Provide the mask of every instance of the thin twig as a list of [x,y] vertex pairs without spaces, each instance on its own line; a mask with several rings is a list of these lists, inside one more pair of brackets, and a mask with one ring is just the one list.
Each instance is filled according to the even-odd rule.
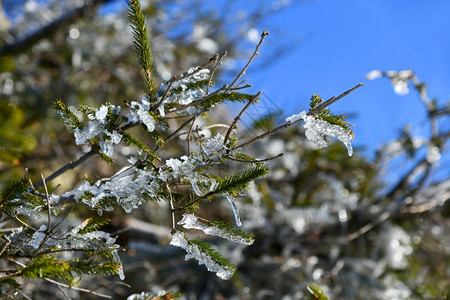
[[191,152],[190,149],[190,142],[192,131],[192,129],[194,125],[196,118],[197,117],[195,117],[192,122],[189,128],[188,133],[186,138],[187,144],[187,149],[188,155],[189,157]]
[[340,95],[336,97],[334,96],[329,99],[320,105],[311,110],[306,114],[311,115],[312,115],[317,113],[344,97],[346,96],[355,90],[364,85],[364,84],[361,83],[346,91]]
[[[171,134],[164,139],[164,142],[166,142],[168,141],[177,135],[181,130],[184,127],[188,124],[193,120],[195,120],[196,116],[193,116],[186,121],[180,126]],[[157,144],[153,150],[153,152],[155,152],[161,147],[158,145]]]
[[210,58],[210,60],[204,65],[199,67],[194,71],[183,76],[173,76],[169,82],[168,86],[164,93],[163,97],[160,100],[151,110],[153,111],[159,108],[159,106],[163,104],[164,101],[168,96],[169,95],[173,85],[173,83],[193,76],[202,70],[208,68],[213,62],[218,60],[219,59],[219,55],[217,53],[214,57]]
[[173,198],[171,192],[170,186],[169,185],[166,180],[165,185],[169,195],[169,201],[171,210],[172,224],[172,229],[175,229],[176,224],[175,221],[175,211],[174,207]]
[[[44,179],[47,183],[51,181],[65,172],[70,169],[72,169],[76,167],[85,161],[96,153],[96,151],[92,150],[82,156],[77,160],[73,162],[70,162],[65,165],[56,171],[46,178]],[[44,181],[38,182],[31,191],[34,191],[38,189],[44,185]]]
[[347,241],[352,241],[365,234],[375,227],[383,222],[392,216],[393,212],[391,211],[385,211],[377,217],[374,221],[367,224],[358,229],[357,231],[352,233],[347,236]]
[[276,159],[283,156],[284,154],[285,153],[281,153],[275,156],[263,159],[259,159],[247,160],[240,159],[230,156],[227,157],[228,159],[239,162],[246,163],[257,163],[264,162]]
[[226,146],[228,140],[231,133],[233,129],[235,129],[238,122],[241,118],[243,114],[251,104],[253,104],[260,96],[262,92],[263,91],[259,91],[257,94],[252,97],[240,112],[235,118],[233,122],[229,127],[224,138],[224,140],[223,145]]
[[259,54],[258,51],[265,37],[269,35],[269,32],[265,30],[264,30],[262,34],[259,42],[256,47],[254,52],[250,58],[246,65],[241,71],[230,85],[230,88],[234,87],[234,86],[239,79],[244,75],[249,66],[256,56],[257,55]]
[[3,253],[6,249],[11,243],[12,241],[8,238],[6,236],[6,240],[7,240],[3,248],[0,252],[0,257],[1,257]]
[[210,88],[212,84],[212,80],[215,73],[218,68],[222,63],[223,60],[227,54],[227,51],[225,51],[225,52],[221,54],[216,64],[212,70],[210,74],[210,75],[206,91],[206,95],[210,94],[209,93],[209,88]]
[[111,299],[113,297],[103,294],[87,289],[75,287],[62,283],[59,282],[55,280],[47,278],[44,278],[44,280],[60,286],[66,288],[75,290],[88,293],[99,297]]
[[171,90],[173,84],[176,78],[176,76],[173,76],[169,82],[168,86],[166,90],[158,103],[156,104],[154,109],[150,109],[153,111],[159,108],[161,104],[162,106],[164,101],[167,98]]
[[[239,145],[229,150],[236,150],[252,144],[266,137],[276,133],[293,125],[298,123],[304,119],[298,119],[297,121],[291,122],[289,121],[275,128],[269,130],[260,135],[255,137],[250,140]],[[306,114],[309,115],[314,114],[335,102],[351,93],[353,91],[362,86],[363,86],[363,84],[359,84],[354,87],[346,91],[340,95],[336,97],[331,98],[321,105],[312,110],[311,110]]]
[[32,187],[33,190],[36,190],[31,179],[29,175],[29,169],[27,168],[25,168],[25,171],[29,182],[31,187]]
[[47,200],[48,218],[47,227],[47,229],[50,233],[51,227],[51,214],[50,199],[46,183],[46,181],[43,175],[41,173],[41,178],[44,186],[46,198]]

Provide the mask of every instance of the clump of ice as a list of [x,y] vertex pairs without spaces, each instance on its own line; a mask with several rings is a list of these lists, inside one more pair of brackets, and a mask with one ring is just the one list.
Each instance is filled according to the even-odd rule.
[[211,272],[215,272],[218,277],[224,280],[227,280],[231,278],[235,271],[233,267],[228,266],[224,266],[215,261],[211,256],[204,252],[196,245],[188,241],[183,233],[177,230],[173,235],[170,244],[171,245],[179,247],[183,249],[187,252],[185,259],[188,260],[192,258],[196,259],[200,265],[204,264],[207,269]]
[[184,228],[189,229],[195,229],[202,230],[205,234],[217,236],[240,244],[249,245],[253,244],[254,240],[255,239],[243,237],[232,233],[216,226],[209,226],[199,221],[197,217],[193,214],[183,214],[182,220],[178,221],[178,225],[183,225]]
[[349,157],[353,154],[353,150],[351,144],[354,138],[350,130],[346,130],[346,129],[340,126],[328,123],[327,121],[321,119],[317,119],[313,116],[309,116],[304,110],[298,114],[286,118],[286,122],[294,122],[297,120],[302,119],[305,121],[304,128],[306,129],[305,134],[306,138],[312,141],[320,148],[328,146],[329,142],[326,138],[327,136],[331,136],[339,139],[347,148]]
[[[154,197],[159,189],[159,180],[152,172],[133,168],[126,168],[125,171],[120,170],[117,174],[117,176],[112,176],[110,181],[105,182],[99,181],[92,185],[88,182],[84,181],[76,188],[64,194],[65,197],[73,197],[76,199],[80,199],[84,204],[92,209],[97,209],[100,214],[101,212],[98,207],[102,200],[106,198],[114,198],[116,204],[122,207],[126,213],[130,213],[132,209],[137,208],[145,202],[143,194]],[[102,208],[107,211],[112,211],[114,207],[110,206]],[[87,192],[93,196],[88,198],[82,196]]]
[[186,156],[183,156],[179,159],[171,158],[166,161],[166,165],[172,169],[172,172],[162,171],[159,172],[159,178],[164,181],[166,181],[162,179],[168,179],[169,177],[176,178],[185,179],[189,181],[196,195],[201,196],[204,195],[199,186],[199,182],[208,186],[210,191],[216,187],[217,183],[214,179],[210,178],[202,178],[198,175],[195,168],[200,166],[196,164],[198,162]]
[[38,231],[37,231],[33,234],[32,238],[29,242],[29,243],[34,249],[38,249],[44,240],[46,235],[45,232],[47,230],[47,226],[45,225],[41,225],[41,226]]
[[[110,157],[113,155],[114,148],[113,144],[119,143],[122,137],[122,135],[116,131],[110,132],[104,129],[107,124],[107,120],[106,117],[110,108],[115,115],[119,114],[121,109],[120,106],[116,106],[112,105],[108,106],[102,104],[99,109],[96,110],[93,119],[89,121],[87,125],[82,128],[76,128],[74,132],[75,142],[78,145],[85,144],[88,140],[97,136],[101,135],[100,141],[99,145],[103,153]],[[110,138],[105,138],[103,135],[104,135]]]
[[153,117],[149,114],[150,106],[150,102],[146,96],[142,97],[141,102],[132,101],[130,107],[130,113],[126,115],[127,118],[130,123],[134,124],[138,122],[140,122],[144,124],[151,133],[155,128],[155,121]]
[[224,142],[224,136],[219,133],[214,136],[214,137],[207,140],[204,144],[202,148],[203,151],[206,155],[211,156],[215,154],[220,154],[221,152],[225,147],[223,144]]
[[[190,84],[209,79],[210,73],[210,69],[203,69],[193,75],[189,75],[197,71],[198,67],[193,67],[188,70],[186,78],[173,82],[169,95],[158,108],[161,116],[165,116],[164,105],[166,104],[175,102],[182,105],[187,105],[204,97],[206,93],[206,88],[200,86],[196,87],[189,86]],[[159,88],[158,94],[161,98],[167,90],[169,83],[161,84]],[[188,107],[188,108],[182,111],[178,111],[181,113],[185,113],[189,114],[196,113],[197,109],[192,107]]]

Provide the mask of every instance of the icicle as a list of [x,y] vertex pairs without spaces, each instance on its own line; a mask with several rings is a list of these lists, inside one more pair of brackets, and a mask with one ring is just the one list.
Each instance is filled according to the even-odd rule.
[[232,208],[235,219],[236,224],[238,227],[242,226],[242,223],[240,219],[239,212],[239,211],[234,201],[233,197],[227,194],[224,194],[224,195],[228,200],[229,201]]
[[112,250],[111,253],[115,262],[120,265],[118,269],[118,274],[120,279],[123,280],[125,279],[124,271],[123,270],[123,266],[119,256],[117,250]]

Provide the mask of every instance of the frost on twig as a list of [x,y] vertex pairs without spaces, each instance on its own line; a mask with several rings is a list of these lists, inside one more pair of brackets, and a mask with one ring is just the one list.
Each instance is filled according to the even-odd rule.
[[331,136],[337,138],[347,147],[349,156],[352,156],[353,150],[351,143],[354,138],[350,130],[348,130],[340,126],[332,124],[326,121],[321,119],[317,119],[313,116],[309,116],[304,110],[298,114],[293,115],[287,118],[286,117],[286,122],[290,122],[292,123],[298,120],[303,119],[305,122],[304,127],[306,130],[305,134],[308,139],[312,141],[320,148],[328,146],[329,142],[327,139],[327,136]]

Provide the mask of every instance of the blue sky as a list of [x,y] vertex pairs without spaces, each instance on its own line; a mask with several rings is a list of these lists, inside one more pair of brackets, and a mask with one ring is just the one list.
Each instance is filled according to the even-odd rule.
[[374,69],[391,70],[413,69],[420,80],[428,82],[429,97],[436,97],[441,103],[449,100],[450,92],[450,1],[444,0],[423,1],[413,0],[339,0],[325,0],[321,1],[310,1],[305,4],[294,6],[268,19],[259,31],[267,29],[271,34],[260,52],[260,57],[264,57],[264,47],[270,47],[270,39],[275,43],[278,38],[277,33],[281,28],[284,35],[303,39],[299,46],[288,51],[266,70],[256,72],[248,71],[247,79],[258,89],[263,89],[266,94],[285,110],[287,115],[306,109],[310,95],[316,93],[327,99],[333,95],[337,95],[359,83],[366,85],[332,106],[334,113],[356,113],[358,117],[348,120],[356,125],[354,145],[368,146],[367,156],[382,142],[396,137],[400,128],[410,122],[413,126],[413,132],[427,134],[423,131],[425,113],[417,95],[412,90],[407,96],[400,96],[394,93],[388,79],[366,80],[364,75]]

